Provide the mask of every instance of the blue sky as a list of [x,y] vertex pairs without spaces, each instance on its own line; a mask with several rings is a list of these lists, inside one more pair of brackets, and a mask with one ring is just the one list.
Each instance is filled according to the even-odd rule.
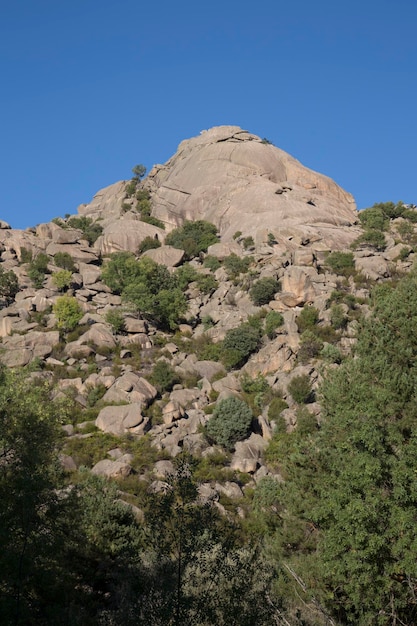
[[21,229],[75,211],[79,204],[90,201],[96,190],[130,176],[133,165],[163,163],[175,152],[179,142],[215,125],[232,123],[269,140],[311,168],[329,176],[354,195],[359,209],[385,200],[417,202],[416,163],[417,129],[417,4],[411,0],[351,0],[347,3],[327,0],[257,0],[211,0],[210,4],[187,0],[147,2],[136,0],[14,0],[0,6],[1,141],[0,146],[0,218]]

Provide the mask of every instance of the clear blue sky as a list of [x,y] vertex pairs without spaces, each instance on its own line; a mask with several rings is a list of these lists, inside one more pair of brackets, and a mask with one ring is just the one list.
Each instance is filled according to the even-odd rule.
[[213,126],[227,124],[239,126],[269,140],[310,167],[329,176],[354,195],[359,209],[386,199],[417,203],[416,149],[417,145],[417,4],[412,0],[291,0],[212,0],[204,4],[195,0],[143,2],[136,0],[16,0],[2,3],[0,18],[1,133],[0,154],[0,218],[22,229],[75,211],[80,203],[89,202],[97,190],[121,179],[129,179],[133,165],[143,162],[149,170],[154,163],[163,163],[175,152],[179,142]]

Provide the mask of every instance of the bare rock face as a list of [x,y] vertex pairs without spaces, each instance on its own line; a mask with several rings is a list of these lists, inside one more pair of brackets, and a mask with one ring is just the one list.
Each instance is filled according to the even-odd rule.
[[259,230],[263,237],[265,229],[277,236],[292,237],[298,234],[304,237],[315,236],[337,246],[346,245],[357,236],[357,231],[350,234],[348,229],[343,230],[342,242],[340,226],[353,226],[358,218],[353,197],[329,178],[306,168],[291,156],[273,145],[264,143],[260,138],[235,126],[219,126],[203,132],[199,136],[182,142],[176,154],[164,165],[156,165],[149,174],[146,183],[152,193],[154,214],[171,228],[179,225],[186,219],[195,220],[202,219],[215,223],[218,227],[223,241],[231,241],[236,230],[256,237]]

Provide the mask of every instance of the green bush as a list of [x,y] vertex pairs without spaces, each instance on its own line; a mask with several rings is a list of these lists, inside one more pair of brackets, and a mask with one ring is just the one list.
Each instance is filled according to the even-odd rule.
[[132,168],[133,176],[134,174],[133,179],[137,181],[139,181],[145,176],[146,172],[146,167],[142,164],[137,164]]
[[33,284],[38,290],[42,287],[46,274],[48,270],[49,257],[44,253],[40,253],[30,261],[27,273]]
[[214,276],[210,275],[198,274],[196,281],[198,287],[200,291],[204,294],[208,294],[214,292],[218,287],[218,283]]
[[296,320],[299,332],[302,333],[307,330],[311,330],[318,323],[319,317],[319,313],[318,309],[312,306],[305,306],[300,313]]
[[[268,416],[269,420],[273,420],[276,421],[281,415],[282,411],[289,407],[283,398],[276,396],[271,401],[268,408]],[[285,429],[286,431],[286,424]]]
[[72,217],[67,221],[67,225],[72,228],[81,230],[85,239],[87,240],[90,245],[92,245],[102,233],[103,229],[101,225],[96,221],[94,223],[93,219],[85,216],[81,216],[79,217]]
[[165,391],[171,391],[174,384],[179,383],[179,378],[172,366],[168,362],[164,360],[158,360],[154,365],[150,379],[151,383],[155,386],[157,390],[161,393]]
[[157,227],[163,230],[165,230],[165,225],[162,221],[155,217],[151,216],[143,216],[142,214],[141,221]]
[[242,244],[245,250],[247,250],[254,247],[256,245],[252,236],[248,236],[244,238],[243,237]]
[[376,230],[367,230],[351,244],[352,249],[356,249],[363,245],[371,247],[378,251],[384,251],[386,246],[386,241],[383,232]]
[[240,274],[247,272],[253,260],[253,257],[240,257],[234,253],[233,253],[224,259],[224,267],[228,275],[229,279],[233,280],[237,278]]
[[374,206],[370,208],[363,210],[359,212],[359,219],[364,229],[369,230],[385,231],[389,225],[389,220],[383,210]]
[[399,260],[404,261],[406,261],[412,251],[410,248],[404,247],[400,250],[400,252],[398,256]]
[[403,221],[399,223],[396,226],[397,231],[401,238],[404,242],[409,243],[413,240],[415,234],[413,225],[408,221]]
[[134,282],[136,278],[140,273],[137,261],[133,253],[126,251],[121,251],[111,255],[109,259],[104,265],[102,271],[102,281],[111,289],[113,293],[121,294],[123,290],[129,283]]
[[[377,209],[381,211],[389,219],[395,219],[404,216],[404,214],[407,210],[402,201],[396,203],[389,201],[390,202],[379,203],[375,203],[370,209]],[[369,211],[369,209],[365,209],[365,211]]]
[[298,361],[303,364],[308,363],[312,359],[317,357],[321,351],[323,346],[323,342],[310,330],[306,330],[301,336],[300,347],[297,356]]
[[188,259],[198,256],[200,252],[206,252],[209,246],[219,241],[217,234],[217,228],[215,225],[203,220],[191,221],[186,220],[182,226],[175,229],[166,236],[165,244],[184,250],[187,258]]
[[253,394],[256,393],[261,393],[266,391],[270,388],[264,376],[258,374],[256,378],[252,378],[246,374],[241,377],[240,381],[242,389],[245,393]]
[[345,329],[348,323],[348,319],[341,304],[335,304],[331,306],[330,315],[330,319],[332,327],[337,330]]
[[271,340],[275,338],[276,334],[276,329],[283,325],[284,321],[283,316],[279,312],[275,311],[269,311],[265,318],[265,333]]
[[59,271],[52,274],[52,281],[56,288],[60,291],[64,291],[69,288],[71,284],[72,274],[69,270],[63,269]]
[[204,259],[204,261],[203,266],[209,269],[213,272],[214,272],[221,267],[221,263],[217,257],[211,255],[207,255]]
[[83,315],[82,309],[79,303],[75,297],[67,296],[62,296],[58,298],[53,306],[53,312],[57,321],[57,327],[61,330],[67,332],[75,329]]
[[331,344],[325,344],[320,353],[320,357],[327,362],[332,363],[340,364],[342,360],[342,355],[339,349],[335,346]]
[[175,272],[176,277],[178,282],[178,286],[183,290],[187,290],[189,283],[196,281],[199,275],[196,269],[189,263],[185,263],[179,267]]
[[138,248],[138,254],[141,254],[147,250],[159,248],[161,246],[161,242],[157,238],[149,236],[148,236],[143,239]]
[[236,367],[244,363],[252,353],[258,349],[260,340],[260,335],[259,331],[248,323],[243,323],[238,327],[227,331],[226,335],[223,342],[223,346],[222,361],[227,368]]
[[59,252],[54,255],[54,263],[56,266],[69,271],[72,273],[76,270],[75,266],[74,261],[70,254],[66,252]]
[[216,406],[211,417],[206,426],[206,431],[210,439],[228,449],[233,449],[234,445],[248,436],[252,419],[252,413],[248,405],[241,400],[235,397],[230,397],[219,402]]
[[22,247],[20,251],[20,261],[23,265],[25,263],[29,263],[32,261],[33,257],[32,251],[24,247]]
[[11,303],[14,299],[19,290],[18,279],[15,273],[11,270],[6,271],[0,265],[0,296],[7,304]]
[[290,382],[288,386],[288,390],[295,402],[300,404],[304,404],[312,401],[314,395],[313,393],[309,376],[305,375],[300,375],[293,378]]
[[275,294],[279,291],[281,287],[279,282],[272,277],[265,277],[258,280],[252,287],[249,292],[251,298],[255,305],[260,306],[267,304],[272,300]]
[[355,271],[355,264],[354,257],[352,252],[344,252],[336,251],[330,253],[327,257],[325,262],[331,269],[335,274],[341,275],[347,277],[352,275]]
[[120,309],[109,309],[105,315],[105,320],[112,328],[113,333],[118,334],[125,332],[125,322],[123,314]]

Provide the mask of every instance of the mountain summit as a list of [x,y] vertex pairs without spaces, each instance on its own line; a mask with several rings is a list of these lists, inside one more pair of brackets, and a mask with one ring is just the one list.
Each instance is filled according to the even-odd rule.
[[[231,241],[237,231],[253,237],[259,243],[266,241],[269,233],[283,243],[295,237],[322,242],[333,249],[347,246],[359,233],[349,228],[357,222],[357,212],[353,197],[329,178],[305,167],[290,155],[259,137],[236,126],[219,126],[201,132],[199,136],[181,142],[176,153],[163,165],[154,165],[144,182],[145,188],[150,192],[153,216],[163,222],[168,232],[187,220],[207,220],[218,227],[222,241]],[[140,224],[132,224],[131,220],[138,217],[129,212],[123,214],[121,209],[125,199],[125,183],[121,182],[100,191],[90,204],[79,207],[79,214],[103,219],[105,243],[103,252],[111,250],[115,231],[123,230],[131,235]],[[127,222],[122,224],[119,219],[121,215]]]
[[272,231],[284,231],[293,234],[301,229],[304,235],[313,232],[331,236],[334,227],[351,226],[357,219],[356,207],[353,197],[330,179],[305,167],[287,153],[264,140],[236,126],[219,126],[203,132],[198,136],[182,142],[174,156],[164,165],[156,165],[148,175],[149,186],[153,196],[155,217],[175,227],[185,219],[205,219],[218,225],[223,240],[230,240],[237,230],[255,236],[267,228]]

